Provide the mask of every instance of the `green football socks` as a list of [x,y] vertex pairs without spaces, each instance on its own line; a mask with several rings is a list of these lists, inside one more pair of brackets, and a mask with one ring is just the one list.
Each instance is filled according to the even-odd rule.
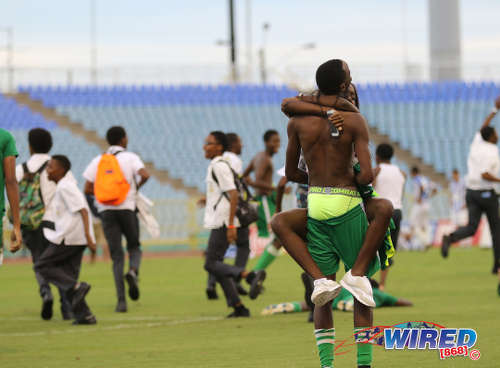
[[329,329],[315,329],[314,333],[315,335],[321,366],[323,368],[333,368],[334,353],[335,333],[335,328]]
[[272,242],[266,246],[266,247],[260,257],[254,269],[254,271],[263,270],[265,270],[275,259],[279,254],[279,249],[275,248],[275,247]]
[[370,337],[370,330],[364,332],[360,332],[360,331],[371,328],[369,327],[358,327],[354,328],[355,340],[357,348],[357,362],[358,366],[370,366],[372,362],[372,353],[373,345],[368,342]]

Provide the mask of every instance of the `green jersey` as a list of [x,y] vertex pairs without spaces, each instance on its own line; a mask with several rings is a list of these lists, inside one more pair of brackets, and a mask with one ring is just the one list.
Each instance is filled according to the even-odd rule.
[[9,132],[5,130],[0,128],[0,162],[1,166],[0,175],[0,213],[2,217],[5,209],[5,198],[4,196],[5,180],[3,163],[5,158],[11,156],[17,157],[18,155],[14,138]]

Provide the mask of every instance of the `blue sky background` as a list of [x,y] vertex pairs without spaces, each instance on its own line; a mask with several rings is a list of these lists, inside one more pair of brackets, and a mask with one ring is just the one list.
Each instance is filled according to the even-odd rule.
[[[253,59],[256,64],[257,49],[261,44],[262,36],[261,23],[268,22],[272,25],[268,35],[268,64],[279,69],[288,65],[299,66],[317,65],[323,60],[333,57],[345,58],[352,65],[400,65],[403,59],[402,30],[407,30],[408,61],[419,64],[428,63],[427,0],[354,0],[350,1],[316,0],[252,0],[252,21]],[[96,0],[99,66],[225,65],[228,57],[227,48],[215,45],[215,40],[228,38],[227,0],[141,0]],[[0,26],[12,26],[14,30],[16,66],[33,67],[85,67],[89,65],[90,55],[89,37],[90,0],[18,0],[2,2],[0,6]],[[472,65],[498,64],[500,60],[500,1],[482,0],[461,0],[463,62]],[[236,0],[237,35],[241,65],[246,62],[245,0]],[[311,50],[301,50],[299,45],[313,41],[317,46]],[[402,19],[402,2],[406,4],[404,27]],[[0,46],[5,44],[4,34],[0,34]],[[4,53],[0,50],[0,67],[2,67]]]

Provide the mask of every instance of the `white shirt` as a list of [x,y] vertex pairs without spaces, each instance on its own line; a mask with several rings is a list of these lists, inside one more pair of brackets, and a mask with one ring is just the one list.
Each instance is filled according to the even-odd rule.
[[[56,189],[56,183],[49,180],[46,170],[44,169],[40,175],[40,188],[42,196],[45,206],[49,204],[53,197]],[[39,170],[42,165],[51,159],[51,156],[47,154],[33,154],[26,163],[28,169],[31,174]],[[16,165],[16,178],[19,183],[23,179],[24,175],[23,164]]]
[[384,163],[379,164],[380,171],[376,178],[374,190],[378,193],[380,197],[390,200],[394,209],[402,209],[402,200],[405,182],[405,177],[401,171],[396,165]]
[[54,223],[54,229],[50,229],[46,227],[43,228],[43,233],[46,239],[52,243],[58,245],[63,243],[68,246],[75,245],[87,245],[83,220],[79,211],[83,209],[87,209],[89,216],[90,237],[95,241],[92,223],[92,217],[86,200],[83,194],[79,189],[76,181],[69,171],[68,174],[57,183],[55,193],[53,199],[46,209],[45,221],[49,221]]
[[[136,207],[136,196],[137,190],[134,178],[138,173],[140,169],[144,168],[144,164],[137,154],[127,151],[122,146],[111,146],[106,153],[113,154],[123,151],[122,153],[116,155],[117,160],[122,171],[126,181],[130,184],[130,189],[124,202],[117,206],[101,204],[96,200],[98,211],[101,212],[107,210],[130,210],[135,211]],[[91,162],[84,171],[83,176],[87,181],[94,183],[96,179],[98,167],[102,155],[99,155],[91,161]]]
[[418,175],[413,178],[413,190],[414,198],[416,202],[420,199],[423,202],[427,202],[429,200],[434,186],[428,178],[422,175]]
[[466,188],[473,190],[488,190],[495,189],[496,186],[494,182],[489,181],[482,179],[482,174],[487,172],[494,176],[498,176],[500,169],[500,164],[499,151],[497,145],[484,140],[479,132],[477,132],[471,144],[467,163],[468,167],[468,173],[466,177]]
[[228,151],[224,152],[222,157],[227,161],[229,162],[232,168],[237,174],[241,176],[243,172],[243,163],[240,157],[236,154],[232,152]]
[[[207,170],[206,183],[207,188],[206,193],[206,204],[204,218],[204,227],[208,229],[216,229],[229,224],[230,204],[229,200],[222,194],[231,190],[236,190],[236,186],[234,180],[234,176],[227,162],[223,162],[224,160],[222,156],[217,156],[211,160]],[[237,227],[239,227],[239,221],[235,215],[233,224]],[[214,180],[212,174],[213,171],[218,181],[218,185]]]

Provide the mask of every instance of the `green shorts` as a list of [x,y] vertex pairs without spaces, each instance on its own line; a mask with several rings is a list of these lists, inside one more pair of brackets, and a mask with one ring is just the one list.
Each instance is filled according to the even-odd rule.
[[[337,209],[333,208],[325,208],[321,212],[321,203],[317,201],[312,201],[308,198],[309,207],[307,225],[307,241],[308,249],[313,259],[325,276],[334,275],[339,270],[339,261],[342,260],[346,271],[352,268],[362,247],[368,225],[368,222],[364,211],[360,204],[361,198],[358,192],[354,191],[357,195],[358,204],[351,208],[353,202],[352,198],[347,198],[354,196],[353,191],[347,191],[336,188],[335,195],[339,196],[336,206],[344,209],[343,213]],[[371,276],[380,269],[380,262],[377,255],[372,261],[366,276]],[[340,215],[326,219],[318,219],[311,217],[311,214],[324,213],[328,212],[334,212]],[[336,204],[331,201],[325,201],[325,206],[331,206]],[[314,210],[310,204],[316,202]],[[342,191],[346,192],[343,196]]]
[[269,226],[272,217],[276,211],[276,192],[274,191],[266,196],[256,196],[255,198],[258,202],[258,221],[257,219],[258,235],[260,237],[269,237],[271,234],[269,230]]

